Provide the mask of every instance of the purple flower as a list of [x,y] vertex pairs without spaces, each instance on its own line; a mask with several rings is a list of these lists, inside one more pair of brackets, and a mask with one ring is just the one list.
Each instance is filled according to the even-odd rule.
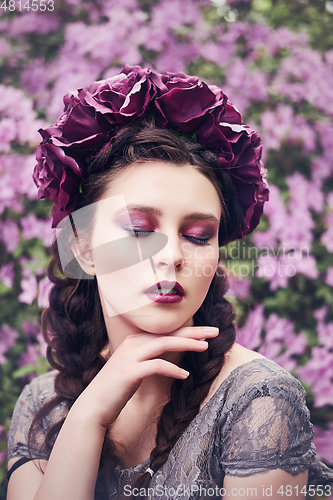
[[6,287],[11,288],[13,287],[14,279],[14,263],[12,262],[7,263],[9,264],[4,264],[0,269],[0,280]]
[[254,349],[258,348],[261,342],[261,333],[263,329],[265,320],[264,313],[264,305],[256,305],[255,309],[250,311],[248,319],[245,325],[241,328],[237,328],[237,340],[240,344],[249,349]]
[[325,430],[317,426],[314,426],[314,439],[313,441],[316,447],[316,451],[318,455],[323,460],[329,464],[333,464],[333,423],[332,421],[328,423],[328,428],[329,429]]
[[333,253],[333,212],[329,212],[325,217],[325,221],[327,226],[327,230],[322,234],[321,238],[321,242],[325,245],[328,252]]
[[18,245],[20,237],[19,234],[19,230],[17,224],[13,221],[9,219],[2,222],[0,220],[0,239],[5,245],[7,252],[10,253],[14,251]]
[[[22,270],[22,274],[23,278],[20,283],[22,291],[18,296],[18,300],[23,303],[31,305],[37,295],[37,283],[36,276],[32,274],[32,272],[26,264],[30,261],[26,258],[21,256],[20,263],[23,267]],[[38,270],[36,274],[38,274],[40,270]]]
[[15,16],[8,25],[8,34],[15,37],[29,33],[35,33],[46,34],[52,31],[58,30],[59,26],[59,17],[53,13],[47,14],[48,13],[42,14],[39,12],[31,12]]
[[253,131],[243,124],[239,112],[227,100],[227,96],[216,86],[209,86],[195,77],[180,73],[171,73],[159,74],[139,66],[130,66],[126,65],[121,73],[105,80],[93,83],[88,91],[81,89],[77,93],[67,94],[64,99],[65,109],[55,124],[44,130],[40,130],[43,140],[37,150],[37,164],[34,171],[33,177],[38,189],[38,198],[50,198],[54,202],[53,217],[53,227],[57,226],[63,218],[73,212],[80,185],[85,176],[87,163],[91,159],[87,153],[88,148],[101,149],[107,145],[122,127],[134,122],[139,118],[149,116],[153,110],[157,123],[164,128],[170,128],[177,132],[194,135],[199,143],[217,152],[221,168],[230,176],[235,187],[235,195],[242,206],[245,218],[244,228],[240,232],[238,238],[250,233],[258,225],[265,201],[268,199],[268,188],[266,180],[266,171],[261,161],[262,147],[260,137]]
[[49,279],[50,278],[46,277],[39,281],[38,286],[38,291],[39,289],[37,303],[40,308],[47,308],[49,305],[49,294],[54,285]]
[[31,343],[27,344],[27,348],[25,352],[21,355],[18,361],[18,366],[22,367],[23,366],[32,364],[36,364],[38,357],[46,357],[46,351],[47,345],[41,333],[40,332],[37,336],[38,343]]
[[241,279],[239,277],[232,273],[231,272],[228,276],[228,280],[229,288],[227,292],[226,296],[233,297],[238,297],[243,299],[249,296],[251,292],[250,293],[251,285],[251,279],[246,277]]
[[18,337],[18,335],[17,331],[13,328],[9,327],[8,325],[4,324],[1,329],[0,332],[0,364],[6,364],[7,360],[5,356],[4,356],[8,351],[10,348],[14,346]]
[[26,320],[22,323],[21,327],[26,339],[37,338],[37,335],[40,331],[40,325],[36,318],[34,318],[33,324],[30,320]]
[[37,295],[37,281],[35,276],[32,275],[30,276],[22,279],[20,284],[21,286],[22,292],[19,294],[18,299],[21,303],[25,303],[31,305]]
[[329,267],[327,270],[327,272],[325,278],[325,283],[332,287],[333,287],[333,267]]
[[311,358],[305,365],[296,367],[296,374],[307,384],[311,386],[315,400],[314,407],[320,407],[327,404],[331,404],[333,396],[333,386],[332,382],[333,376],[333,364],[332,353],[324,347],[313,347],[311,351]]
[[51,220],[45,220],[39,219],[32,213],[27,216],[21,219],[20,221],[22,228],[22,235],[24,239],[41,238],[44,242],[45,246],[50,246],[55,238],[55,230],[51,228]]

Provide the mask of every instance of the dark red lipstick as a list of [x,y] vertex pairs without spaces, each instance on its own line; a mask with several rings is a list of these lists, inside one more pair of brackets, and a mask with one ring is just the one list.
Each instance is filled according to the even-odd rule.
[[170,282],[164,280],[153,285],[146,290],[145,293],[152,301],[160,303],[176,303],[180,302],[183,298],[185,294],[184,290],[180,284],[176,282]]

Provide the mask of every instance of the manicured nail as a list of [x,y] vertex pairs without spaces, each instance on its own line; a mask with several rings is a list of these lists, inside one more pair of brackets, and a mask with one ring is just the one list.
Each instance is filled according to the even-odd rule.
[[190,373],[187,371],[183,369],[181,371],[181,375],[185,378],[187,378],[188,377]]
[[208,347],[208,343],[209,342],[205,341],[198,340],[197,343],[200,347]]
[[219,331],[219,329],[215,327],[204,327],[204,331],[208,333],[218,333]]

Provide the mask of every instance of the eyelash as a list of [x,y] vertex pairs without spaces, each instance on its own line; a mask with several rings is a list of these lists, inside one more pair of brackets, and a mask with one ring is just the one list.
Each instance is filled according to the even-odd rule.
[[[184,236],[186,239],[195,244],[198,245],[204,246],[205,245],[209,245],[208,240],[210,239],[208,238],[206,239],[202,238],[198,238],[190,236]],[[144,236],[142,237],[148,236],[154,232],[155,231],[141,231],[129,229],[124,229],[132,236]]]

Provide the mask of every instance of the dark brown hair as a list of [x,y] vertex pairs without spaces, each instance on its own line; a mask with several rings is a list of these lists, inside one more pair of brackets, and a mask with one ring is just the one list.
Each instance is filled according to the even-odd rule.
[[[108,341],[96,279],[72,279],[63,275],[56,241],[51,248],[53,256],[48,269],[48,276],[54,286],[50,294],[50,305],[42,314],[42,329],[47,345],[47,358],[51,366],[59,371],[55,379],[56,397],[42,407],[35,416],[29,431],[29,447],[36,450],[35,439],[40,420],[64,401],[68,410],[106,362],[101,353]],[[159,160],[179,165],[191,164],[214,184],[221,201],[223,210],[218,243],[222,245],[235,238],[243,224],[243,216],[241,208],[234,196],[233,186],[228,176],[220,166],[215,154],[202,146],[177,135],[169,130],[157,128],[153,123],[140,123],[134,126],[124,128],[107,147],[90,162],[75,209],[90,205],[100,200],[116,173],[132,164]],[[235,329],[233,323],[235,316],[234,308],[224,297],[227,287],[225,274],[221,265],[213,279],[205,300],[194,316],[194,326],[206,325],[219,327],[219,336],[209,340],[209,348],[204,352],[187,352],[183,358],[181,366],[191,373],[186,380],[175,380],[171,388],[170,400],[164,407],[157,426],[156,445],[150,455],[150,468],[155,472],[165,463],[171,450],[182,433],[199,411],[200,405],[207,395],[211,384],[221,369],[225,354],[235,342]],[[48,430],[44,445],[46,453],[50,452],[65,419],[61,419]],[[151,477],[149,473],[143,473],[132,486],[147,487]],[[113,444],[106,438],[101,456],[109,454],[113,449]]]

